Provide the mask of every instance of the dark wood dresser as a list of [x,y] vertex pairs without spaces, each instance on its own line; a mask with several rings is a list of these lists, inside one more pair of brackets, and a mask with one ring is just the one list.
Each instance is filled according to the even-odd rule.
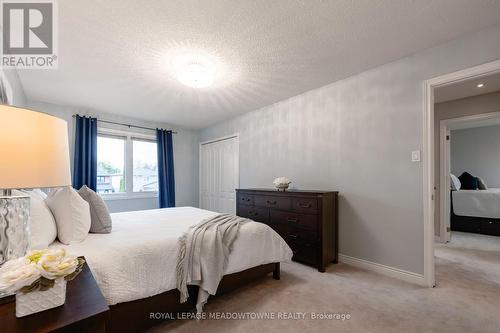
[[324,272],[327,264],[331,262],[337,263],[338,259],[338,192],[332,191],[306,191],[292,190],[282,191],[263,189],[237,189],[237,216],[249,218],[255,221],[265,223],[272,227],[277,233],[281,235],[294,252],[293,260],[317,267],[318,271]]

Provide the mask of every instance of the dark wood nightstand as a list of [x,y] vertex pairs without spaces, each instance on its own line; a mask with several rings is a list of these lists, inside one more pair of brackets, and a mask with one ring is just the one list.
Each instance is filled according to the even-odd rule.
[[87,264],[86,263],[78,276],[67,284],[67,291],[65,304],[62,306],[16,319],[15,312],[15,297],[11,302],[0,304],[0,330],[5,333],[18,332],[105,332],[106,319],[109,312],[109,308]]

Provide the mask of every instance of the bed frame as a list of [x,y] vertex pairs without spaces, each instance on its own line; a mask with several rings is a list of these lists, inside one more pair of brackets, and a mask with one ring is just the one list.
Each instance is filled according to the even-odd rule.
[[451,208],[450,217],[450,225],[452,231],[457,231],[473,233],[483,234],[487,235],[500,236],[500,219],[476,217],[461,216],[455,215],[453,208],[453,197],[451,192],[450,197],[450,210]]
[[[194,286],[188,286],[189,294],[189,298],[187,302],[183,303],[179,303],[179,292],[176,290],[172,290],[147,298],[117,304],[110,306],[110,310],[106,323],[106,332],[141,332],[167,319],[172,319],[179,313],[191,313],[195,308],[198,291],[198,287]],[[280,280],[280,263],[272,263],[255,267],[236,273],[225,275],[221,281],[217,290],[217,296],[231,291],[272,272],[274,279]],[[151,313],[160,313],[165,316],[161,319],[155,318],[150,318]]]

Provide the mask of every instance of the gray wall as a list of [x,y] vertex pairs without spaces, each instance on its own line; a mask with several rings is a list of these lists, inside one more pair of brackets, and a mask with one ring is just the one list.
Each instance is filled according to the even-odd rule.
[[207,140],[235,133],[240,133],[240,183],[242,187],[272,187],[273,177],[286,176],[292,179],[294,188],[336,189],[340,191],[340,253],[420,274],[424,272],[423,195],[423,164],[411,162],[411,151],[422,149],[423,135],[423,80],[500,58],[500,25],[453,41],[386,65],[379,67],[208,128],[202,131],[201,140]]
[[458,176],[465,171],[482,178],[490,188],[500,188],[500,125],[495,126],[479,127],[475,128],[455,130],[451,131],[451,140],[450,144],[451,156],[451,172]]
[[[173,141],[174,149],[174,164],[176,187],[176,206],[198,206],[198,152],[199,132],[180,128],[175,128],[165,123],[155,123],[124,117],[102,113],[92,110],[86,110],[68,106],[64,106],[41,102],[28,100],[27,107],[31,109],[47,113],[61,118],[67,121],[69,134],[71,160],[73,159],[74,133],[75,132],[73,114],[90,115],[103,119],[134,124],[142,126],[151,127],[171,128],[177,130],[178,134],[174,135]],[[142,199],[107,200],[107,204],[111,212],[151,209],[158,207],[156,198],[145,198]],[[101,126],[123,129],[125,127],[119,126],[107,125],[103,123]],[[151,130],[145,132],[151,134]]]
[[443,120],[456,118],[478,114],[500,111],[500,92],[486,94],[462,99],[461,99],[435,104],[435,114],[434,135],[436,139],[434,148],[435,152],[435,184],[436,188],[435,213],[435,234],[439,236],[440,200],[440,156],[439,131],[440,121]]

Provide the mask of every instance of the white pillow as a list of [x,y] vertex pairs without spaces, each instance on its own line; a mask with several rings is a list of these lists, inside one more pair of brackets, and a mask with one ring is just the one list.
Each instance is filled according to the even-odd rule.
[[57,234],[56,222],[49,208],[45,202],[43,197],[36,191],[14,191],[13,195],[28,195],[30,199],[30,249],[42,249],[47,247],[56,240]]
[[461,183],[459,179],[455,175],[451,174],[450,175],[451,181],[450,185],[452,190],[460,190],[461,186]]
[[31,191],[39,195],[44,201],[47,197],[47,193],[44,192],[40,189],[34,189]]
[[83,241],[87,236],[89,232],[91,224],[91,220],[89,204],[71,187],[67,186],[51,191],[47,197],[46,202],[55,217],[57,228],[57,235],[60,242],[64,244],[70,244]]

